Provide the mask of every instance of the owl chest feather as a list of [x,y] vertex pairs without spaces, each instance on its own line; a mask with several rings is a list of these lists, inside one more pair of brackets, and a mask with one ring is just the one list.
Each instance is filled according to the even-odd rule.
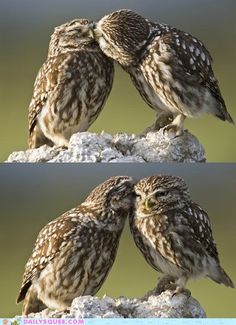
[[151,217],[137,218],[134,220],[133,227],[133,231],[135,242],[136,244],[143,254],[148,263],[155,269],[160,272],[174,276],[178,275],[179,276],[184,272],[177,264],[169,242],[164,234],[168,233],[167,218],[165,215],[158,215],[153,218]]

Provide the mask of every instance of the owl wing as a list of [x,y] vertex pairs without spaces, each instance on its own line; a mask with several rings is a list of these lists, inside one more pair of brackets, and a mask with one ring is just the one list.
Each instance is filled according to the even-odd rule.
[[217,79],[215,77],[211,66],[212,62],[212,58],[209,52],[201,41],[187,33],[186,33],[167,25],[152,24],[156,26],[154,34],[156,37],[151,44],[150,50],[157,54],[161,57],[161,61],[166,63],[172,67],[172,74],[174,79],[177,80],[181,79],[186,82],[193,85],[199,84],[209,89],[211,93],[221,104],[225,109],[225,103],[221,95]]
[[[81,212],[78,207],[67,212],[58,218],[54,220],[45,226],[40,232],[38,236],[31,256],[26,264],[21,288],[17,299],[17,303],[23,300],[28,290],[32,283],[32,280],[40,274],[40,273],[48,264],[51,261],[66,247],[68,250],[73,244],[73,240],[75,236],[80,236],[84,230],[85,232],[87,227],[86,224],[86,211]],[[78,223],[79,214],[81,214],[80,222]],[[76,213],[77,217],[73,219]]]
[[194,239],[199,245],[200,243],[202,247],[207,254],[212,257],[217,261],[219,262],[218,252],[213,237],[210,221],[208,215],[199,205],[194,202],[191,202],[191,205],[187,207],[187,208],[183,210],[183,215],[187,218],[191,229],[192,229],[191,232],[194,233]]
[[28,117],[29,123],[29,133],[30,135],[33,131],[37,123],[37,118],[47,101],[49,93],[54,89],[57,83],[57,71],[52,71],[53,59],[48,59],[42,66],[39,71],[36,78],[34,85],[34,89],[32,98],[29,107],[29,113]]
[[[50,106],[56,110],[57,103],[62,100],[63,93],[65,90],[65,82],[68,82],[74,78],[76,73],[76,80],[79,88],[79,78],[78,67],[81,60],[83,63],[83,56],[85,55],[83,51],[79,51],[77,52],[63,53],[56,56],[50,57],[47,60],[42,66],[37,75],[34,86],[34,90],[33,94],[32,99],[29,106],[29,135],[33,132],[34,128],[37,123],[37,119],[44,106],[49,102]],[[64,105],[68,104],[66,100]]]
[[155,216],[153,220],[156,220],[156,227],[157,233],[155,237],[154,244],[157,251],[163,258],[186,271],[191,272],[193,266],[193,262],[196,257],[203,257],[209,255],[217,261],[219,261],[217,250],[213,238],[209,220],[207,213],[200,208],[197,204],[192,203],[192,205],[180,210],[171,210],[162,216]]

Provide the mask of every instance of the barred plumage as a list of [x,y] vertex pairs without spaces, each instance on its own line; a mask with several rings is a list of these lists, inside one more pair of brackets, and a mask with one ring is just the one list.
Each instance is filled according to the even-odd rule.
[[32,254],[25,267],[23,281],[17,301],[18,303],[24,299],[23,314],[27,315],[32,312],[37,312],[47,307],[51,309],[63,310],[67,308],[75,297],[83,295],[94,295],[100,289],[114,262],[120,238],[126,219],[132,207],[133,197],[133,182],[131,178],[126,176],[117,176],[109,179],[95,188],[83,203],[52,221],[41,230],[36,241]]
[[185,117],[196,117],[205,113],[209,113],[221,119],[233,123],[233,120],[227,110],[216,79],[211,66],[212,59],[210,54],[201,41],[189,34],[167,25],[151,22],[134,12],[130,10],[123,9],[112,13],[102,18],[97,24],[93,25],[94,34],[103,52],[110,57],[118,61],[123,68],[129,73],[135,86],[147,104],[153,108],[157,113],[157,120],[154,126],[154,130],[165,126],[165,131],[169,130],[174,131],[175,135],[180,135],[183,131],[183,124]]
[[56,27],[51,37],[47,59],[40,69],[35,82],[33,96],[29,108],[29,148],[35,148],[45,144],[63,146],[67,146],[72,133],[86,131],[89,127],[96,119],[101,111],[111,90],[113,81],[114,69],[112,60],[104,55],[97,44],[91,36],[88,27],[89,21],[85,19],[77,19]]
[[213,239],[209,217],[205,211],[197,204],[191,200],[188,188],[183,179],[179,177],[158,175],[144,178],[135,185],[135,192],[137,197],[135,207],[135,211],[130,218],[130,226],[133,237],[136,244],[149,264],[156,270],[164,274],[164,280],[170,278],[177,293],[183,290],[189,278],[208,277],[218,283],[222,283],[226,286],[230,287],[234,287],[233,283],[220,265],[216,244]]

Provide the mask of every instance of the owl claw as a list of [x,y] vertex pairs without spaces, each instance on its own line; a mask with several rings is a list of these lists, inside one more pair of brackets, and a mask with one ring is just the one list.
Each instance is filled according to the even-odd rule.
[[155,130],[157,131],[163,128],[172,123],[173,119],[173,116],[161,114],[159,115],[154,125],[155,126]]
[[162,129],[166,126],[170,124],[173,120],[173,117],[169,115],[160,114],[154,124],[153,123],[150,127],[146,128],[140,136],[143,137],[144,137],[150,132],[157,132]]
[[175,291],[174,290],[176,289],[175,278],[171,276],[163,276],[158,283],[156,288],[156,292],[158,295],[167,290]]
[[164,135],[167,131],[169,134],[169,132],[174,135],[173,138],[175,138],[179,136],[183,135],[184,131],[184,124],[185,116],[181,114],[180,114],[176,116],[172,122],[164,127],[163,131]]
[[184,294],[188,299],[191,295],[191,294],[190,290],[184,288],[179,286],[176,282],[176,278],[172,277],[174,276],[168,276],[168,275],[161,278],[155,290],[156,294],[160,294],[163,292],[168,290],[173,292],[171,296],[171,298],[179,294]]
[[180,294],[182,294],[186,296],[187,298],[187,299],[191,297],[191,291],[189,289],[183,288],[177,286],[172,295],[172,298],[177,295]]
[[182,135],[183,135],[184,132],[183,129],[178,126],[174,124],[169,124],[163,128],[163,134],[165,135],[167,133],[175,135],[172,137],[174,138],[178,137]]

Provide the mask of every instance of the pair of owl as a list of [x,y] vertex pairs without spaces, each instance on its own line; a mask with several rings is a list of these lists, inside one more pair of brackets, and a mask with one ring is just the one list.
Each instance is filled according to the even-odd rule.
[[107,99],[112,87],[114,71],[113,60],[119,63],[124,70],[128,72],[135,86],[144,100],[157,114],[157,119],[153,126],[150,130],[158,130],[163,127],[165,131],[171,131],[176,136],[183,134],[183,125],[185,117],[194,117],[209,113],[225,121],[234,122],[227,110],[211,66],[212,59],[210,54],[201,41],[189,34],[167,25],[151,22],[140,15],[130,10],[122,9],[107,15],[96,23],[83,19],[77,19],[56,27],[51,37],[47,59],[41,68],[35,81],[33,97],[29,107],[29,148],[35,148],[44,144],[62,146],[67,146],[72,133],[86,131],[99,115]]
[[234,287],[233,283],[220,265],[217,249],[213,238],[209,219],[207,213],[197,204],[191,200],[188,188],[183,179],[179,177],[162,175],[157,175],[144,178],[135,183],[131,177],[125,176],[116,176],[107,180],[95,188],[89,195],[83,203],[60,216],[48,224],[40,231],[31,256],[26,265],[22,284],[17,302],[24,300],[23,314],[27,315],[32,312],[37,312],[47,307],[59,310],[65,310],[76,296],[96,294],[104,282],[115,260],[121,234],[125,224],[126,217],[129,216],[131,231],[135,242],[149,264],[156,270],[164,274],[157,287],[158,293],[168,289],[172,290],[174,295],[184,291],[186,283],[189,278],[208,277],[229,287]]

